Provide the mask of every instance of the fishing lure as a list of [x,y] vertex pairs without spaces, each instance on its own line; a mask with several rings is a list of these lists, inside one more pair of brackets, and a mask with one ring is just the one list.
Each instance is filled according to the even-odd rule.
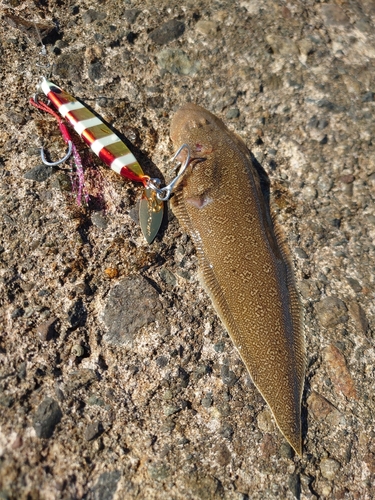
[[[304,383],[306,358],[300,306],[287,247],[271,218],[268,205],[262,192],[260,175],[254,166],[248,149],[241,139],[227,129],[223,122],[206,110],[193,104],[187,104],[177,112],[171,122],[171,137],[176,147],[185,142],[190,148],[191,158],[184,177],[177,184],[171,206],[181,224],[190,235],[196,246],[200,267],[200,276],[217,312],[236,347],[256,386],[268,404],[281,431],[297,453],[302,455],[301,420],[301,400]],[[185,154],[184,149],[178,157],[182,161]]]
[[[64,119],[70,123],[83,140],[104,163],[117,173],[130,180],[143,183],[144,189],[139,209],[139,218],[142,231],[148,243],[152,242],[160,227],[163,218],[164,202],[169,198],[174,185],[183,173],[187,165],[182,165],[180,172],[172,182],[164,187],[160,187],[161,183],[159,179],[150,178],[150,176],[144,174],[143,170],[131,151],[117,135],[95,115],[80,102],[55,84],[43,78],[38,88],[49,100]],[[69,148],[67,155],[61,160],[54,162],[47,162],[42,148],[41,154],[43,162],[48,165],[57,165],[63,162],[70,156],[71,152],[76,153],[67,128],[59,116],[47,105],[32,98],[29,103],[57,117],[62,135]],[[176,158],[177,152],[172,161]]]
[[[171,159],[173,163],[182,150],[186,148],[186,159],[184,163],[180,163],[180,169],[174,179],[167,185],[162,188],[160,179],[145,175],[140,165],[130,150],[118,136],[93,113],[79,101],[43,76],[38,86],[38,93],[42,91],[62,117],[72,125],[74,129],[104,163],[117,173],[126,178],[143,184],[144,188],[139,205],[139,221],[144,236],[147,242],[151,243],[158,232],[163,219],[164,209],[164,202],[170,198],[173,189],[184,173],[190,161],[190,153],[188,145],[183,144]],[[68,145],[68,153],[60,160],[56,162],[48,162],[45,158],[43,147],[41,150],[42,161],[47,165],[54,166],[64,162],[73,154],[76,168],[78,189],[77,201],[79,205],[83,192],[83,168],[80,156],[72,140],[68,129],[63,121],[55,111],[48,105],[37,100],[37,94],[30,100],[30,104],[53,115],[58,121],[63,138]],[[37,66],[47,71],[51,66],[48,59],[47,49],[43,42],[40,28],[37,24],[33,23],[41,48]]]

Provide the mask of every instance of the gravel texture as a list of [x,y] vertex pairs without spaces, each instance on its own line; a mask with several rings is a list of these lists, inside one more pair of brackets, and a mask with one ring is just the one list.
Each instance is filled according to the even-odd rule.
[[[269,0],[158,2],[131,0],[21,2],[3,0],[1,28],[0,181],[0,499],[231,499],[375,499],[374,299],[375,209],[375,5],[373,0],[286,1]],[[198,281],[195,248],[169,212],[159,235],[150,247],[145,242],[135,219],[140,187],[105,169],[78,139],[76,144],[89,167],[86,173],[90,205],[78,207],[71,186],[68,164],[52,170],[41,165],[38,147],[44,144],[52,160],[61,157],[66,149],[54,120],[27,105],[44,70],[38,66],[37,38],[27,19],[39,23],[53,68],[50,79],[83,101],[126,138],[147,174],[171,179],[169,124],[174,111],[185,101],[197,102],[224,119],[244,140],[270,177],[277,217],[289,240],[304,308],[308,364],[303,405],[304,455],[296,457],[278,430],[267,407],[251,381]]]

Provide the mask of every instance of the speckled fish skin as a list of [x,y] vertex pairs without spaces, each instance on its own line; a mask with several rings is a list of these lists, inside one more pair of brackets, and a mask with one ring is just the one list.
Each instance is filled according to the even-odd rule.
[[[241,139],[227,129],[222,121],[203,108],[188,103],[176,112],[171,125],[171,137],[176,149],[186,142],[190,146],[193,159],[204,159],[191,162],[186,172],[177,186],[171,202],[172,208],[184,229],[190,234],[196,246],[200,267],[200,278],[251,376],[254,383],[268,404],[280,430],[297,453],[302,456],[301,419],[301,402],[305,373],[306,358],[301,316],[301,309],[287,248],[279,230],[272,221],[268,205],[262,193],[259,175],[252,162],[250,153]],[[187,150],[183,150],[179,159],[183,160]]]

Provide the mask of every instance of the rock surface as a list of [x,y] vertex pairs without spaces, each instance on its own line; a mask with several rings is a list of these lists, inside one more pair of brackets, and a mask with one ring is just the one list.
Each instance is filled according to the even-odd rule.
[[2,95],[0,107],[0,499],[157,499],[162,498],[185,499],[370,499],[375,497],[374,361],[375,153],[375,9],[373,0],[343,0],[287,2],[280,0],[250,0],[213,2],[130,0],[91,3],[79,0],[68,6],[61,1],[32,2],[32,19],[38,23],[52,66],[51,80],[86,103],[118,132],[126,137],[147,175],[171,180],[169,125],[174,111],[185,101],[197,102],[224,119],[230,128],[242,137],[270,177],[276,217],[288,238],[304,308],[308,366],[303,404],[304,455],[296,457],[275,426],[272,415],[252,383],[197,278],[197,261],[193,245],[169,212],[161,233],[150,247],[144,242],[135,216],[140,187],[109,172],[78,138],[76,144],[84,158],[89,205],[78,206],[72,189],[69,164],[53,169],[41,167],[39,148],[43,144],[52,161],[64,155],[66,147],[54,119],[26,105],[40,78],[38,37],[30,20],[30,3],[13,0],[3,7],[1,31]]
[[135,334],[141,335],[141,328],[155,321],[155,316],[157,312],[161,310],[161,304],[158,298],[158,293],[150,284],[146,279],[141,276],[131,276],[118,282],[110,291],[103,313],[103,320],[109,332],[103,337],[107,343],[115,345],[125,345],[132,342]]
[[46,398],[38,407],[35,415],[33,424],[37,437],[42,438],[50,438],[52,435],[56,426],[60,421],[62,417],[62,413],[59,405],[56,401],[51,398]]

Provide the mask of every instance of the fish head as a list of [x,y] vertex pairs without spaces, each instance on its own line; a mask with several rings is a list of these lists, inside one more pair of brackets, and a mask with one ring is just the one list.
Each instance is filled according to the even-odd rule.
[[[194,159],[205,157],[213,152],[213,146],[211,138],[211,132],[214,124],[212,122],[213,115],[203,108],[192,103],[188,103],[181,107],[175,114],[172,119],[170,133],[174,145],[178,147],[185,143],[189,146],[190,150],[191,158]],[[185,150],[180,153],[181,157],[176,158],[181,161],[186,158],[186,152]]]
[[[215,196],[215,191],[220,185],[221,171],[218,167],[213,138],[213,131],[217,130],[216,117],[203,108],[195,104],[189,103],[180,108],[172,118],[170,133],[171,137],[176,149],[183,144],[187,144],[190,151],[190,161],[185,173],[175,188],[183,190],[183,194],[188,204],[200,210],[211,203]],[[180,162],[185,162],[188,154],[185,147],[176,158]]]

